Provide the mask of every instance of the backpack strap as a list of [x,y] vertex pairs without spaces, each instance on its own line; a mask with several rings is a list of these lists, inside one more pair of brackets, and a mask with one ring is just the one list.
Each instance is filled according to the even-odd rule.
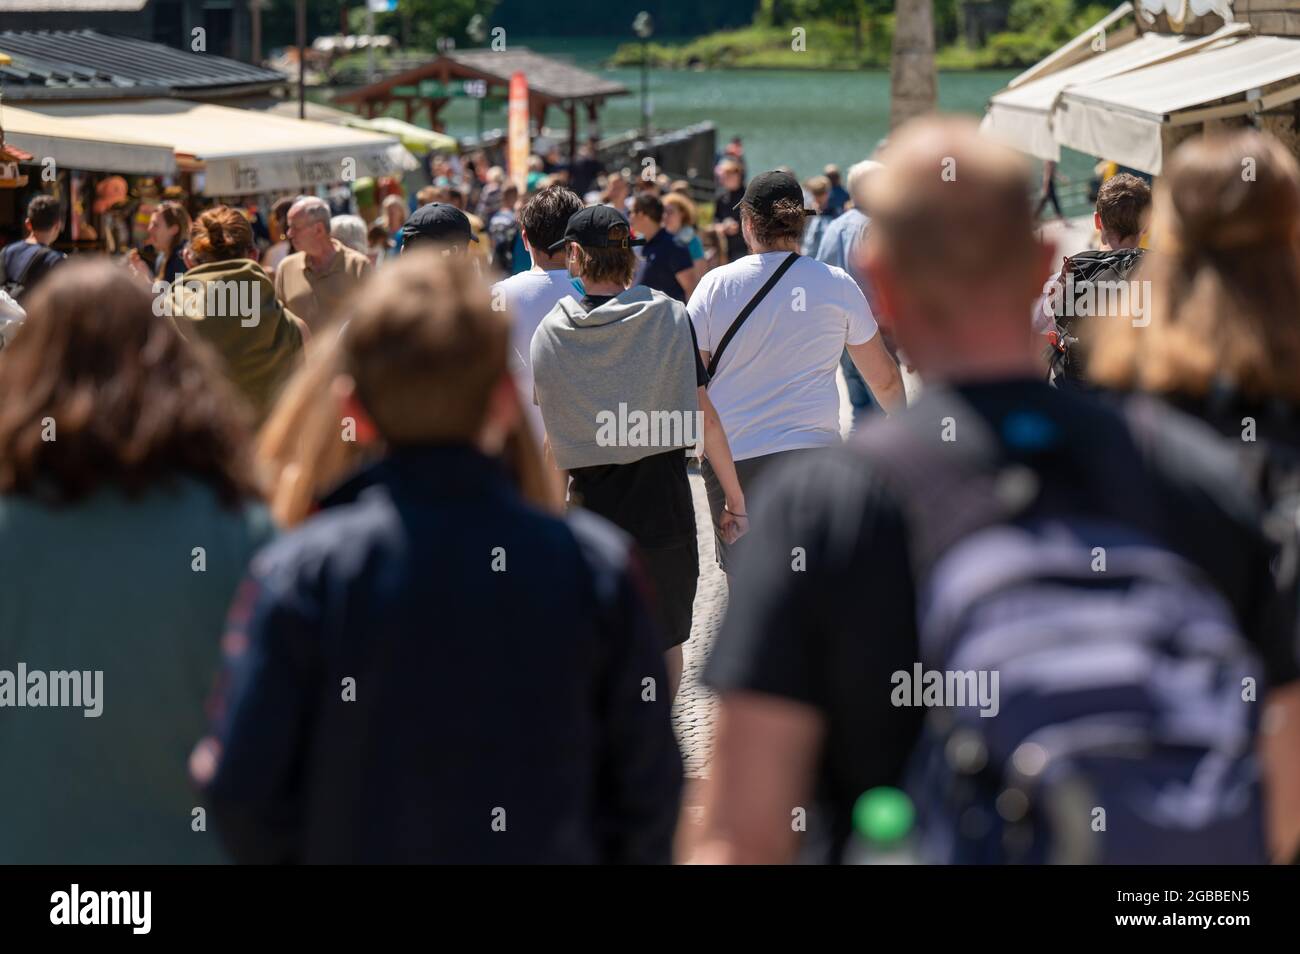
[[799,252],[792,252],[776,269],[764,284],[742,310],[725,333],[711,357],[707,370],[711,381],[715,373],[723,351],[748,318],[800,256]]
[[[37,262],[44,259],[46,249],[41,245],[32,243],[30,247],[34,250],[27,257],[26,264],[22,267],[20,275],[15,279],[9,279],[8,274],[9,258],[17,259],[22,249],[4,257],[3,268],[5,282],[12,282],[21,289],[25,289],[30,272]],[[14,243],[24,245],[30,243]]]

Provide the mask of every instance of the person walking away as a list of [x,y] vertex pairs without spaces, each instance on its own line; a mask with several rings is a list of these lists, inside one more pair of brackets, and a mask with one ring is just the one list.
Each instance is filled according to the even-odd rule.
[[432,247],[442,253],[469,256],[469,251],[478,241],[473,233],[471,224],[464,212],[449,204],[435,202],[421,207],[410,216],[402,227],[403,240],[402,249],[403,254],[411,247]]
[[[722,700],[701,861],[789,861],[803,850],[823,860],[841,858],[858,796],[878,786],[906,787],[915,805],[923,860],[935,862],[1193,863],[1264,861],[1264,827],[1255,751],[1259,704],[1242,700],[1242,686],[1285,686],[1297,678],[1268,622],[1269,553],[1250,494],[1233,460],[1199,422],[1143,398],[1109,404],[1046,384],[1024,318],[1053,250],[1037,236],[1021,159],[963,118],[924,118],[893,132],[868,190],[867,267],[898,341],[927,383],[916,404],[894,417],[873,419],[847,448],[793,463],[764,488],[706,679]],[[1089,807],[1072,808],[1079,784],[1107,811],[1104,832]],[[806,834],[790,831],[790,805],[809,805]],[[790,572],[793,546],[804,547],[806,571]],[[937,174],[947,161],[964,171],[954,182]]]
[[[709,394],[720,416],[737,464],[740,482],[751,495],[762,472],[790,454],[801,454],[839,444],[839,395],[834,371],[846,346],[881,406],[891,413],[904,407],[905,399],[899,369],[880,339],[875,319],[860,290],[846,272],[797,254],[806,216],[799,182],[785,172],[767,172],[754,177],[737,207],[746,241],[756,253],[706,273],[687,304],[705,363],[711,374]],[[720,566],[730,570],[729,544],[720,536],[726,501],[712,466],[706,461],[703,468],[715,530],[715,540]]]
[[536,330],[530,346],[536,393],[555,465],[569,476],[569,501],[609,519],[633,537],[652,585],[669,675],[668,699],[675,695],[682,671],[682,644],[689,638],[699,569],[694,508],[683,451],[700,442],[713,466],[727,511],[720,518],[720,535],[731,543],[747,528],[747,510],[724,432],[706,391],[707,378],[684,306],[644,286],[630,286],[635,268],[629,226],[616,209],[593,205],[574,214],[552,252],[567,250],[569,271],[584,283],[584,298],[563,297]]
[[315,197],[304,197],[295,201],[287,214],[288,236],[295,251],[284,259],[276,271],[274,282],[276,298],[295,315],[299,317],[314,331],[333,322],[342,303],[368,276],[372,267],[367,257],[347,247],[329,234],[330,210],[324,201]]
[[237,861],[321,863],[667,863],[681,786],[681,767],[666,696],[644,700],[643,679],[665,680],[658,644],[634,580],[628,542],[603,520],[580,513],[563,520],[523,498],[499,459],[518,418],[507,362],[509,325],[467,257],[410,246],[351,306],[340,342],[342,371],[327,390],[361,435],[374,434],[378,458],[322,500],[321,510],[260,554],[233,608],[212,734],[197,745],[191,764],[215,828]]
[[579,149],[578,155],[571,170],[569,187],[580,197],[587,195],[596,185],[598,180],[605,172],[605,166],[598,157],[599,141],[598,136],[591,136]]
[[265,418],[285,381],[301,361],[304,340],[310,333],[303,321],[282,306],[277,298],[273,282],[257,262],[249,220],[237,209],[218,205],[203,212],[193,224],[189,248],[197,264],[186,273],[184,285],[174,285],[168,294],[166,311],[186,340],[202,341],[216,349],[227,377],[250,405],[258,423]]
[[836,216],[829,210],[830,188],[829,182],[825,177],[817,176],[811,178],[805,183],[805,187],[812,200],[814,215],[808,216],[800,250],[802,255],[815,257],[827,228]]
[[[828,225],[815,254],[818,261],[845,270],[860,288],[874,315],[879,312],[879,305],[869,280],[861,267],[859,254],[869,223],[865,205],[866,186],[870,176],[880,169],[880,164],[868,159],[852,165],[847,173],[847,183],[853,206],[847,208]],[[841,355],[840,367],[844,375],[856,426],[867,412],[875,406],[871,393],[846,348]],[[886,345],[891,354],[895,353],[887,333],[882,331]]]
[[663,225],[665,210],[664,202],[653,194],[641,193],[633,201],[630,223],[635,232],[645,241],[639,249],[639,267],[635,283],[657,290],[684,304],[696,285],[694,263],[689,253]]
[[[60,265],[57,281],[43,282],[28,299],[31,320],[0,357],[0,573],[6,587],[0,615],[0,761],[9,784],[0,786],[0,859],[9,864],[93,865],[218,863],[223,856],[213,831],[193,828],[195,799],[186,772],[186,756],[205,723],[204,700],[212,684],[225,612],[252,553],[271,538],[271,523],[258,499],[247,455],[249,436],[240,403],[206,351],[188,347],[171,323],[154,316],[150,292],[122,268],[101,259]],[[20,663],[29,675],[15,686],[12,675]],[[14,693],[24,693],[26,705],[18,708]]]
[[1053,160],[1045,160],[1042,169],[1042,184],[1040,198],[1034,214],[1035,221],[1040,218],[1046,206],[1050,203],[1058,220],[1064,223],[1066,219],[1060,206],[1056,191],[1056,180],[1057,162]]
[[582,201],[575,193],[564,187],[553,187],[539,191],[521,209],[520,222],[524,243],[532,262],[530,269],[497,282],[492,288],[494,305],[505,309],[512,318],[510,363],[518,391],[522,398],[529,424],[539,441],[544,433],[544,425],[540,411],[532,399],[534,390],[530,348],[533,335],[543,319],[561,299],[573,295],[574,289],[567,265],[567,250],[562,247],[555,252],[548,251],[551,246],[562,241],[569,219],[584,207]]
[[526,271],[532,266],[530,261],[516,262],[516,248],[519,230],[518,215],[516,209],[519,200],[518,191],[513,183],[509,183],[503,188],[500,207],[488,219],[488,233],[492,251],[492,261],[498,270],[508,276]]
[[[1265,528],[1279,545],[1273,566],[1277,590],[1295,606],[1297,595],[1297,517],[1300,507],[1300,329],[1293,314],[1300,297],[1300,262],[1295,249],[1300,230],[1300,171],[1293,156],[1273,138],[1248,129],[1219,138],[1190,141],[1170,158],[1155,197],[1151,234],[1154,241],[1133,276],[1145,296],[1099,324],[1087,370],[1093,383],[1117,392],[1145,392],[1206,422],[1238,459],[1238,467],[1264,502]],[[1300,850],[1300,785],[1293,768],[1300,745],[1300,690],[1294,684],[1269,693],[1262,719],[1274,860],[1292,861]],[[1241,170],[1249,165],[1256,173],[1248,188],[1241,188]]]
[[29,202],[25,224],[28,233],[24,241],[7,244],[0,253],[0,277],[3,290],[21,305],[26,295],[53,269],[66,260],[66,255],[50,247],[60,234],[63,223],[63,211],[56,197],[42,194],[36,196]]
[[1049,279],[1035,311],[1035,329],[1048,335],[1049,347],[1045,350],[1052,380],[1062,387],[1085,387],[1088,350],[1097,319],[1105,319],[1108,307],[1117,302],[1129,302],[1131,293],[1140,293],[1140,286],[1130,283],[1130,277],[1140,263],[1144,251],[1141,246],[1151,205],[1151,190],[1145,181],[1124,172],[1107,179],[1098,193],[1093,221],[1100,234],[1100,249],[1063,258],[1062,268]]

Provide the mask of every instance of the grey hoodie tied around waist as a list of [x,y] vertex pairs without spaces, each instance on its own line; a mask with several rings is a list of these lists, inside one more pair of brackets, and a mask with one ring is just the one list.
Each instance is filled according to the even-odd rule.
[[685,306],[669,297],[644,286],[635,286],[587,313],[572,296],[561,299],[535,330],[530,349],[536,396],[556,462],[561,469],[628,463],[675,448],[687,448],[700,439],[694,342]]

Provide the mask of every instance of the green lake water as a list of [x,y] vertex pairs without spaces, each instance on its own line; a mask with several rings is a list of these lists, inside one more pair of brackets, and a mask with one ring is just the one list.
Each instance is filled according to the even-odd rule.
[[[828,161],[845,167],[869,155],[887,133],[889,108],[889,75],[887,71],[804,72],[775,70],[649,70],[648,84],[654,127],[664,130],[709,120],[717,127],[719,149],[734,135],[742,136],[747,164],[751,172],[786,164],[801,178],[818,173]],[[609,134],[640,126],[640,70],[636,68],[605,69],[601,64],[613,51],[618,40],[530,38],[513,42],[569,61],[624,84],[630,95],[610,99],[600,113],[601,133]],[[939,75],[939,107],[946,111],[982,116],[989,97],[1004,86],[1017,70],[944,73]],[[476,104],[454,99],[442,113],[450,133],[459,136],[475,134]],[[1077,153],[1064,157],[1061,171],[1076,182],[1088,175],[1092,160]],[[486,111],[486,129],[505,126],[503,108]],[[564,117],[553,110],[547,120],[554,128],[563,128]]]

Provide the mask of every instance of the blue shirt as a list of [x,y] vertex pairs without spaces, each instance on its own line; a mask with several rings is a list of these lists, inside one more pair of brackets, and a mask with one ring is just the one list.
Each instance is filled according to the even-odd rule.
[[873,311],[877,311],[874,292],[867,277],[859,268],[857,262],[857,248],[869,222],[869,218],[857,209],[849,209],[827,225],[815,254],[817,260],[826,264],[842,268],[852,277],[862,291]]
[[[642,679],[664,682],[661,639],[643,601],[628,537],[581,509],[562,520],[524,502],[500,464],[465,446],[399,447],[348,480],[323,501],[321,511],[262,552],[253,563],[224,645],[227,666],[216,708],[222,758],[207,793],[215,825],[236,861],[324,863],[667,863],[678,813],[681,767],[666,695],[642,701]],[[492,830],[492,806],[509,809],[509,835]],[[355,678],[355,697],[342,696],[347,677]]]
[[674,240],[673,234],[661,228],[645,245],[639,248],[642,263],[639,275],[635,283],[660,291],[685,304],[687,296],[676,276],[680,271],[693,269],[693,261],[689,251]]

